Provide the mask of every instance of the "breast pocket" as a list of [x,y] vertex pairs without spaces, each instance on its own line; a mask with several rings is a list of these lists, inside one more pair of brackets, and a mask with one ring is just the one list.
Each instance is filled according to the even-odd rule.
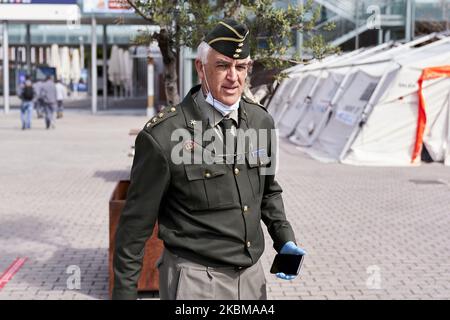
[[255,199],[259,198],[264,193],[265,176],[267,172],[267,167],[270,166],[271,161],[269,157],[265,156],[266,157],[253,156],[250,152],[246,156],[247,169],[248,177],[250,182]]
[[210,165],[196,164],[191,165],[185,165],[186,176],[188,181],[189,193],[188,206],[193,210],[202,210],[218,208],[222,208],[233,205],[233,194],[231,188],[233,188],[232,181],[231,170],[224,164],[214,164]]

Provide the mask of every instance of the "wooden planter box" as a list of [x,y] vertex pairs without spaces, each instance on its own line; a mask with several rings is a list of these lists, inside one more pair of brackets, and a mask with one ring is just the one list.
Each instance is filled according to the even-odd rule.
[[[146,243],[142,271],[138,283],[138,291],[159,291],[159,274],[155,264],[162,253],[163,249],[163,242],[157,238],[158,230],[157,224],[155,225],[152,236]],[[115,246],[115,235],[121,213],[124,207],[128,188],[130,181],[126,180],[123,180],[118,182],[115,189],[112,194],[109,204],[109,235],[110,239],[109,246],[109,293],[111,298],[114,282],[114,277],[112,265]]]

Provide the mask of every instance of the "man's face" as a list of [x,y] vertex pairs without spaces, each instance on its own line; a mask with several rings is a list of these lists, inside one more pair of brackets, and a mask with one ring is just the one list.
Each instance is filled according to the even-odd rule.
[[197,71],[204,87],[205,88],[211,90],[213,97],[226,105],[231,105],[237,102],[242,94],[250,62],[249,58],[237,60],[228,57],[212,49],[208,53],[207,63],[205,64],[203,70],[201,61],[197,60],[195,62]]

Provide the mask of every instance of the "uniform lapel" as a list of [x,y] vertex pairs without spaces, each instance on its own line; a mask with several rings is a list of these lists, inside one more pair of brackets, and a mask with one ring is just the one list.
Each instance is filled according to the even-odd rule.
[[[241,99],[239,110],[239,128],[242,133],[244,133],[249,129],[254,129],[256,128],[252,128],[251,122],[248,116],[248,107],[244,101],[245,100]],[[243,157],[247,158],[248,162],[252,162],[251,161],[250,157],[252,156],[251,150],[253,149],[253,141],[249,141],[246,138],[244,148],[244,152],[238,156],[238,163],[242,163],[243,161]]]
[[199,142],[204,149],[206,142],[204,141],[200,142],[204,131],[209,128],[208,118],[202,113],[199,107],[194,100],[193,95],[199,91],[201,87],[200,85],[193,87],[183,100],[181,106],[182,106],[181,110],[183,111],[186,123],[186,127],[191,133],[194,136],[195,142]]

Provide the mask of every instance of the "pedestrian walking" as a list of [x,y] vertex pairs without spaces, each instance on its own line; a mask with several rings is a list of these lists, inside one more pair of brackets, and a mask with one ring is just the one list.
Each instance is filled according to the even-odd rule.
[[52,128],[53,129],[55,128],[54,121],[54,112],[57,106],[57,92],[55,83],[52,76],[47,76],[46,81],[40,86],[40,90],[39,97],[43,106],[44,114],[46,129]]
[[66,86],[62,83],[60,79],[58,79],[56,83],[57,103],[57,119],[62,118],[63,116],[63,110],[64,108],[63,103],[67,96],[67,90]]
[[20,89],[19,96],[21,100],[21,116],[22,130],[31,129],[31,123],[35,93],[32,82],[30,76],[26,76],[26,80],[24,85]]

